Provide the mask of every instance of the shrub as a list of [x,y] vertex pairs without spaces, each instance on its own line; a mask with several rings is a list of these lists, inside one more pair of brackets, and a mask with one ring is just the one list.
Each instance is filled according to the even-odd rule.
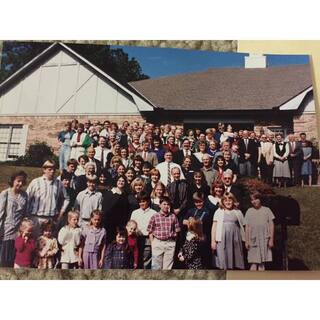
[[30,145],[27,150],[25,155],[18,158],[17,160],[12,162],[13,165],[24,166],[41,167],[45,161],[50,159],[51,160],[55,161],[58,166],[58,157],[53,153],[53,149],[45,142],[41,142],[37,141],[35,143]]

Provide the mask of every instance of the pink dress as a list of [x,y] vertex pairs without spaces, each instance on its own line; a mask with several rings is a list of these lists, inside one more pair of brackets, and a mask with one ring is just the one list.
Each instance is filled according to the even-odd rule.
[[82,231],[81,235],[84,241],[83,255],[84,269],[98,269],[98,263],[101,257],[100,256],[102,246],[106,243],[106,232],[104,228],[96,229],[90,226],[86,226]]

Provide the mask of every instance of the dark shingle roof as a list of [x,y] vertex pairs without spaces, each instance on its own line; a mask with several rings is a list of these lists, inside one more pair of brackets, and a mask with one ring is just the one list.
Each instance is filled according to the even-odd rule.
[[154,104],[159,107],[169,110],[242,110],[271,109],[280,106],[308,88],[312,85],[310,65],[289,65],[280,67],[273,67],[262,69],[227,68],[211,69],[204,72],[190,73],[167,77],[131,82],[130,84]]

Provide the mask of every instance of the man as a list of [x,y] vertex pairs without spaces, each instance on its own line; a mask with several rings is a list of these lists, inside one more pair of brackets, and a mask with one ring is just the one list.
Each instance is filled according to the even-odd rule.
[[[300,141],[296,141],[295,136],[292,132],[288,135],[289,151],[289,155],[288,159],[291,177],[291,181],[292,185],[300,185],[301,172],[301,168],[302,164],[303,154]],[[307,137],[304,135],[302,135],[303,139]]]
[[149,162],[152,166],[152,167],[156,167],[156,166],[158,163],[158,159],[156,153],[149,150],[149,143],[148,141],[144,141],[142,145],[142,152],[138,152],[137,155],[140,155],[145,162]]
[[100,132],[100,136],[102,136],[106,138],[107,140],[109,137],[110,123],[111,122],[107,120],[105,121],[104,121],[103,125],[104,129]]
[[[75,174],[76,168],[77,170],[78,163],[76,159],[69,159],[67,163],[67,167],[65,171],[64,169],[62,173],[67,173],[70,175],[70,188],[74,189],[74,190],[76,189],[77,181],[78,177]],[[61,176],[62,174],[56,179],[58,179],[61,181],[62,181]]]
[[185,180],[181,180],[181,169],[177,167],[175,167],[171,169],[171,174],[173,178],[173,181],[167,185],[167,191],[170,198],[172,202],[172,206],[174,214],[177,216],[179,221],[182,221],[182,219],[184,215],[187,208],[188,198],[188,184]]
[[233,184],[233,174],[231,170],[229,169],[227,169],[223,174],[222,178],[222,182],[223,182],[225,188],[225,192],[229,192],[233,194],[236,198],[239,203],[241,200],[241,192],[238,187]]
[[[172,156],[172,152],[168,151],[165,154],[165,161],[161,163],[159,163],[156,167],[156,169],[158,169],[160,173],[160,181],[166,186],[173,181],[173,179],[171,175],[171,172],[172,168],[178,167],[180,170],[181,172],[181,168],[179,164],[175,163],[172,161],[173,157]],[[182,172],[181,173],[181,178],[184,179],[186,179],[185,178]]]
[[175,132],[175,144],[178,145],[179,149],[181,149],[182,143],[183,142],[182,138],[183,134],[182,129],[178,128],[177,128]]
[[109,162],[108,160],[109,160],[108,156],[111,152],[111,150],[106,147],[106,143],[107,141],[105,137],[104,136],[100,136],[99,138],[98,145],[95,149],[95,154],[94,158],[100,161],[101,166],[102,168],[106,168]]
[[94,164],[96,168],[95,173],[96,171],[97,176],[99,176],[101,171],[101,162],[95,158],[95,149],[93,147],[89,147],[87,150],[87,154],[89,161],[87,162]]
[[258,149],[257,145],[253,139],[249,139],[249,133],[246,129],[243,132],[243,137],[239,142],[239,171],[241,176],[253,176],[254,172],[254,168],[257,163],[258,155]]
[[263,181],[269,184],[272,184],[273,162],[273,143],[267,140],[267,136],[266,134],[262,134],[260,140],[260,144],[258,152],[258,164],[260,168],[260,173],[262,181]]
[[56,221],[62,219],[66,209],[68,207],[70,199],[61,181],[55,178],[55,162],[48,160],[42,165],[43,172],[42,176],[32,180],[27,189],[28,197],[29,201],[28,206],[28,211],[34,223],[34,234],[36,238],[40,235],[40,231],[41,223],[46,220]]
[[203,161],[203,166],[201,169],[202,173],[203,172],[208,185],[210,187],[210,191],[211,191],[213,180],[214,182],[214,175],[212,167],[212,157],[211,157],[207,154],[205,154],[202,159]]
[[193,170],[195,171],[200,169],[201,168],[201,164],[197,158],[194,155],[191,150],[191,144],[188,138],[185,138],[182,143],[182,149],[178,151],[173,154],[173,161],[181,166],[185,157],[188,156],[192,157],[191,158],[191,170]]
[[76,198],[74,206],[76,210],[78,210],[80,214],[79,225],[82,227],[89,225],[90,221],[91,214],[93,210],[102,210],[102,194],[96,190],[97,180],[97,176],[93,175],[86,177],[87,181],[87,188],[79,193]]

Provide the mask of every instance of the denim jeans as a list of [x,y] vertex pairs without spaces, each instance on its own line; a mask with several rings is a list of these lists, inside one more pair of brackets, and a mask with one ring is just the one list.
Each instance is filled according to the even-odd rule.
[[59,156],[59,169],[62,170],[67,168],[67,163],[70,158],[71,148],[71,147],[66,145],[62,145],[60,149]]

